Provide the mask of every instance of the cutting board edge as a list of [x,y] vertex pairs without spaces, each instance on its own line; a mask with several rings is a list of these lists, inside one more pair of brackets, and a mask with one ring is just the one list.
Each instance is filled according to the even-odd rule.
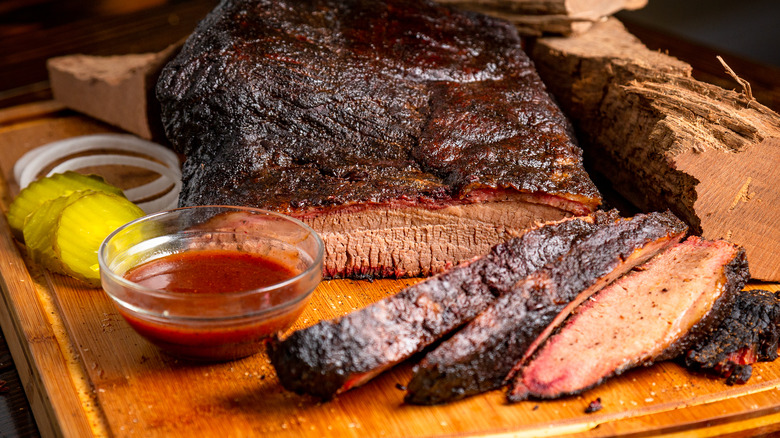
[[[3,216],[0,220],[0,249],[8,248],[6,260],[11,260],[25,277],[26,287],[7,283],[7,278],[0,278],[0,291],[3,295],[0,299],[0,325],[6,333],[15,334],[9,340],[13,357],[17,364],[35,415],[43,436],[95,436],[95,427],[77,430],[73,423],[80,420],[68,417],[72,413],[68,409],[77,409],[76,418],[80,415],[89,427],[89,414],[81,405],[81,400],[54,408],[52,398],[58,396],[55,392],[62,392],[57,385],[58,379],[69,379],[75,391],[77,386],[74,381],[89,375],[88,369],[76,352],[75,345],[78,341],[68,337],[70,333],[54,327],[48,314],[51,310],[41,303],[41,297],[37,288],[53,287],[51,274],[38,274],[38,270],[28,265],[12,237]],[[646,428],[636,428],[637,422],[654,414],[649,414],[609,421],[586,422],[587,426],[593,423],[594,429],[575,424],[567,435],[602,436],[610,423],[627,425],[618,435],[624,436],[647,432]],[[523,430],[482,430],[458,436],[524,436]],[[733,417],[725,414],[721,420],[722,431],[738,426],[731,421],[733,419],[747,428],[752,418],[743,420],[748,413]],[[40,365],[48,357],[54,357],[49,353],[53,350],[64,371],[41,370]],[[0,171],[0,193],[4,209],[7,205],[8,182]],[[705,407],[685,407],[690,412],[709,411],[711,407],[722,405],[720,400]],[[760,411],[768,413],[771,419],[778,419],[779,401],[770,408]],[[55,293],[50,301],[54,311],[60,311],[61,302]],[[696,429],[702,422],[692,422],[687,430]],[[25,314],[25,304],[33,306],[30,315]],[[752,401],[756,394],[739,399],[747,402]],[[77,360],[79,368],[74,371],[72,360]],[[564,427],[555,430],[560,433],[568,428]],[[673,433],[684,433],[684,430],[676,429]],[[37,334],[36,342],[28,341]],[[94,403],[97,409],[101,410],[100,404]],[[36,326],[41,320],[47,323]],[[533,429],[534,435],[541,430]],[[717,436],[712,433],[702,436]],[[78,394],[71,394],[78,400]],[[764,419],[763,415],[754,420]],[[0,252],[0,260],[4,254]]]
[[[12,236],[6,217],[8,194],[8,181],[0,170],[0,192],[3,206],[0,222],[0,258],[6,266],[12,266],[18,276],[16,285],[10,284],[7,276],[0,276],[0,289],[2,304],[0,308],[0,324],[40,433],[43,437],[56,436],[91,436],[95,435],[74,383],[76,379],[88,380],[82,364],[78,359],[71,357],[70,366],[67,354],[59,342],[71,343],[69,339],[59,339],[40,301],[35,282]],[[21,308],[32,309],[27,316],[18,314]],[[63,384],[71,384],[72,391],[61,390]],[[52,394],[56,394],[57,401],[52,400]],[[49,372],[42,372],[44,366]],[[27,306],[20,306],[21,301]],[[58,371],[51,372],[51,367]]]

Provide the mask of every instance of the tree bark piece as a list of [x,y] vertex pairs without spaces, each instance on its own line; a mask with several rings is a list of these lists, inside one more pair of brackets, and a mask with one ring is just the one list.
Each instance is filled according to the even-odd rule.
[[553,35],[561,35],[566,36],[586,31],[595,23],[623,9],[633,10],[642,8],[647,4],[647,0],[438,0],[439,3],[447,4],[475,11],[505,19],[515,24],[522,35],[530,36]]
[[643,210],[660,210],[669,208],[706,239],[725,238],[746,248],[753,279],[780,281],[780,264],[775,255],[780,236],[780,187],[778,175],[780,160],[780,115],[743,94],[694,80],[689,65],[661,53],[648,50],[614,18],[596,25],[587,33],[569,38],[544,38],[537,40],[530,51],[541,76],[576,127],[588,162],[611,181],[617,191]]
[[52,58],[47,61],[47,67],[54,99],[68,107],[147,139],[165,139],[160,118],[160,106],[154,95],[154,86],[162,68],[181,46],[183,40],[159,52],[108,56],[95,56],[78,54]]

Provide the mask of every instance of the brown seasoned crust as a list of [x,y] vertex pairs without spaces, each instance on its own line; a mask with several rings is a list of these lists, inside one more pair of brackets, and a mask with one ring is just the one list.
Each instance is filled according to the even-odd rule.
[[512,287],[515,282],[561,256],[576,242],[617,217],[614,213],[596,212],[592,218],[566,220],[531,230],[522,236],[495,246],[486,256],[407,288],[395,295],[338,319],[322,322],[294,333],[285,339],[273,342],[269,346],[268,353],[282,385],[289,390],[327,398],[364,383],[379,373],[416,353],[474,317],[500,294]]
[[225,1],[198,26],[178,56],[164,69],[157,87],[167,134],[178,150],[186,155],[181,205],[228,204],[251,205],[294,214],[353,205],[392,205],[400,200],[420,205],[477,202],[470,193],[485,189],[513,190],[535,196],[538,201],[570,200],[562,206],[579,215],[594,210],[601,197],[582,168],[580,151],[574,142],[569,124],[553,102],[524,52],[515,28],[504,22],[477,14],[455,11],[428,1],[248,1]]
[[417,404],[434,404],[452,401],[500,387],[512,369],[549,329],[571,305],[573,301],[581,301],[620,275],[683,238],[688,228],[671,213],[651,213],[605,225],[573,246],[571,250],[555,263],[523,280],[497,300],[470,323],[427,355],[414,371],[405,401]]
[[778,356],[778,345],[780,341],[780,292],[771,292],[764,289],[742,290],[737,296],[728,314],[713,333],[705,337],[694,345],[683,357],[684,363],[689,369],[701,371],[726,378],[726,384],[746,383],[752,373],[752,364],[759,361],[774,361]]

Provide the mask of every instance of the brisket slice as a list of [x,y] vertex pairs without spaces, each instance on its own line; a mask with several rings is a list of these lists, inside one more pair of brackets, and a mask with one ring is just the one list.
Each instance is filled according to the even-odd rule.
[[565,220],[528,231],[522,236],[497,245],[485,256],[411,286],[394,295],[342,317],[326,321],[293,333],[284,340],[275,340],[269,344],[268,354],[282,385],[289,390],[328,398],[366,382],[378,374],[419,351],[476,316],[494,300],[496,296],[512,287],[516,282],[567,252],[573,243],[607,224],[619,220],[616,213],[595,212],[592,216]]
[[688,228],[670,213],[652,213],[639,215],[604,226],[579,242],[563,257],[521,281],[466,326],[425,356],[421,363],[415,367],[405,400],[417,404],[433,404],[451,401],[500,387],[515,364],[531,351],[579,303],[627,271],[682,239]]
[[766,290],[743,290],[737,296],[730,312],[713,333],[693,346],[684,356],[684,363],[689,368],[702,371],[726,378],[727,384],[746,383],[752,373],[751,364],[760,361],[774,361],[778,356],[778,342],[780,338],[780,292],[773,293]]
[[300,219],[318,232],[325,245],[324,276],[330,278],[352,278],[429,276],[446,270],[458,264],[487,253],[493,245],[519,235],[538,224],[559,220],[566,216],[561,210],[547,205],[524,202],[519,195],[507,196],[507,200],[455,205],[433,209],[423,207],[371,207],[336,211]]
[[578,393],[597,385],[607,378],[632,368],[675,357],[712,331],[729,310],[735,296],[750,278],[744,250],[726,241],[706,241],[694,236],[668,250],[612,284],[577,309],[564,325],[515,375],[508,397],[511,402],[531,397],[552,398]]
[[166,135],[177,150],[185,155],[180,206],[222,204],[254,206],[293,215],[312,225],[325,239],[327,276],[428,275],[485,253],[490,247],[538,223],[591,213],[600,203],[600,196],[586,173],[569,123],[546,91],[511,24],[482,15],[450,9],[429,0],[225,0],[201,22],[175,58],[162,70],[157,87]]

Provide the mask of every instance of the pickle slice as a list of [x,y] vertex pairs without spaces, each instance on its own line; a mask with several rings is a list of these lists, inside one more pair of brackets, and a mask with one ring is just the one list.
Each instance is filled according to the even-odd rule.
[[83,196],[79,196],[65,206],[61,213],[53,233],[53,249],[65,272],[94,286],[100,286],[100,277],[97,253],[102,241],[114,230],[127,223],[144,215],[143,210],[125,198],[114,194],[102,192],[88,192]]
[[24,239],[23,230],[25,219],[45,202],[49,200],[68,195],[76,191],[85,190],[99,191],[124,196],[122,190],[107,183],[102,177],[95,175],[85,175],[71,171],[67,171],[36,180],[22,190],[9,207],[7,217],[10,226],[14,235],[18,239]]
[[33,262],[43,265],[47,269],[57,272],[64,273],[58,260],[53,245],[52,232],[55,227],[61,213],[67,204],[73,200],[68,196],[62,196],[45,202],[40,206],[33,213],[28,216],[23,228],[23,236],[29,255]]

